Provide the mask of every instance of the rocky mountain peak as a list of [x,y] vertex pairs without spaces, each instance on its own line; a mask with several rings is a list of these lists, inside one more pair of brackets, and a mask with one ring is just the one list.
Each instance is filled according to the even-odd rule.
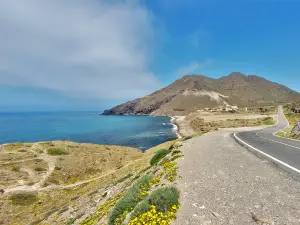
[[264,103],[262,102],[270,103],[298,101],[300,102],[300,94],[284,86],[267,80],[261,77],[254,75],[247,76],[239,72],[234,72],[226,76],[216,79],[210,78],[203,75],[190,74],[185,76],[166,87],[151,94],[143,98],[138,99],[122,104],[104,112],[105,115],[122,115],[126,114],[133,115],[143,115],[147,114],[156,115],[184,115],[205,108],[217,108],[228,104],[243,107],[248,106],[249,102]]

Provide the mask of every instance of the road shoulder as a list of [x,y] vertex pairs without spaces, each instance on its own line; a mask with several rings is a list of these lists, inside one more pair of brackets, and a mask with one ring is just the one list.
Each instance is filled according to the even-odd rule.
[[186,141],[182,148],[184,155],[178,162],[180,175],[182,176],[177,185],[181,192],[181,207],[175,224],[257,224],[300,224],[300,183],[292,179],[286,172],[282,171],[274,166],[266,160],[262,160],[246,150],[231,137],[231,133],[238,130],[227,129],[216,132],[209,133],[202,136]]

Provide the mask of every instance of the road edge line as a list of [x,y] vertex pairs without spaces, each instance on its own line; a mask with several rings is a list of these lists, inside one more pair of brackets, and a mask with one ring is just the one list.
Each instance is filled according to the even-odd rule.
[[282,169],[286,168],[292,171],[293,172],[297,173],[297,175],[300,175],[300,170],[278,159],[268,154],[267,154],[260,150],[252,146],[239,138],[236,134],[240,132],[234,132],[233,135],[234,139],[242,145],[251,151],[250,149],[254,150],[256,152],[253,152],[254,154],[257,153],[261,154],[262,156],[267,157],[267,158],[272,160],[272,162],[281,167],[285,167]]
[[[290,127],[290,124],[283,111],[283,115],[288,124],[286,127],[280,130],[276,131],[272,134],[273,136],[278,137],[284,139],[292,140],[293,141],[300,142],[300,140],[298,140],[290,138],[282,137],[276,134],[278,133],[285,130]],[[279,121],[279,117],[277,120],[277,124],[275,125],[278,125]],[[278,118],[278,115],[277,116]]]

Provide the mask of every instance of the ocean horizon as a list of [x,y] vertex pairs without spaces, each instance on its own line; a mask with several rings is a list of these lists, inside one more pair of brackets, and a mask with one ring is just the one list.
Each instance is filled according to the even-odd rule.
[[51,112],[0,112],[0,144],[20,142],[36,142],[60,140],[70,140],[75,142],[126,146],[140,148],[138,149],[145,150],[164,142],[177,138],[174,125],[171,121],[171,118],[162,116],[158,117],[146,116],[101,116],[98,111],[63,111],[57,112],[53,111]]

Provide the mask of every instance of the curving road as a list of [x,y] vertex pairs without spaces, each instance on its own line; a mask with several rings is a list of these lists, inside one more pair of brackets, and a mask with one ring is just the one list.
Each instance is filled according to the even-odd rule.
[[234,134],[234,138],[243,145],[253,152],[267,158],[275,163],[284,169],[295,174],[300,175],[300,141],[278,137],[279,136],[275,136],[275,133],[288,127],[289,124],[283,112],[282,106],[280,106],[278,112],[278,120],[276,125],[261,130],[242,132]]

